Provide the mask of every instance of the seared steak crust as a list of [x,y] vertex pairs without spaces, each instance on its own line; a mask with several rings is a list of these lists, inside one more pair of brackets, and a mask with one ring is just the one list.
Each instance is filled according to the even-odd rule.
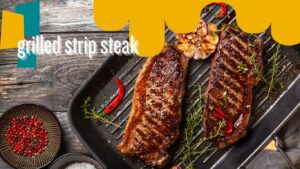
[[[214,108],[217,108],[226,114],[233,126],[233,131],[229,134],[218,137],[214,140],[216,146],[222,148],[229,144],[234,143],[245,135],[249,120],[251,111],[252,93],[252,89],[260,80],[257,74],[257,71],[262,71],[263,67],[262,55],[263,53],[263,43],[261,39],[251,39],[249,34],[244,33],[230,26],[229,26],[223,30],[220,37],[220,41],[215,55],[211,62],[211,70],[209,76],[209,82],[205,94],[207,98],[207,105],[204,111],[203,126],[207,135],[208,135],[216,131],[219,125],[220,118],[218,118],[213,112]],[[228,126],[226,126],[223,129],[224,132]]]
[[137,79],[134,92],[132,109],[130,115],[125,131],[122,142],[117,147],[121,153],[127,156],[136,156],[150,166],[162,167],[167,163],[169,158],[168,149],[179,137],[179,126],[181,119],[181,109],[182,101],[185,91],[185,81],[188,64],[188,58],[182,55],[172,46],[166,46],[159,55],[149,58],[144,65]]

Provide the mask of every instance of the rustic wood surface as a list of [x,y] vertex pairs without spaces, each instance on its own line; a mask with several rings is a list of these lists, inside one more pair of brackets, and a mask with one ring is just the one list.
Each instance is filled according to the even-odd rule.
[[[84,55],[61,55],[57,56],[41,55],[37,57],[37,69],[16,69],[17,57],[17,49],[0,50],[0,115],[10,108],[21,103],[34,103],[44,105],[54,112],[61,124],[63,133],[63,144],[61,154],[76,152],[88,154],[87,150],[80,142],[71,129],[69,123],[67,114],[68,110],[68,105],[74,93],[93,71],[100,66],[107,57],[99,53],[92,60]],[[122,30],[118,32],[106,32],[102,31],[94,24],[93,17],[93,0],[41,0],[41,33],[47,39],[53,40],[57,38],[57,34],[61,36],[63,40],[71,40],[74,38],[81,39],[88,38],[98,42],[105,39],[112,38],[116,40],[124,40],[128,37],[127,26]],[[29,0],[21,0],[17,1],[11,0],[1,0],[0,9],[5,9],[13,12],[15,5],[21,3],[31,1]],[[9,169],[10,167],[0,158],[0,169]]]

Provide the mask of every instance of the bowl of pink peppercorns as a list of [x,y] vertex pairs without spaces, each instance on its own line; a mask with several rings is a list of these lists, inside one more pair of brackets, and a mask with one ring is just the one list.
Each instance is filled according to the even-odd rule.
[[50,110],[42,106],[37,105],[33,104],[23,104],[14,107],[10,109],[0,117],[0,154],[3,159],[9,164],[14,167],[20,169],[32,169],[41,168],[47,165],[55,158],[59,151],[61,144],[61,128],[57,118]]

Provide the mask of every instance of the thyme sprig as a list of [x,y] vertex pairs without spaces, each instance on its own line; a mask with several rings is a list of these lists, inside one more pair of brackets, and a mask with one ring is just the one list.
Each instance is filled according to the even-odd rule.
[[198,95],[195,106],[187,111],[186,124],[183,134],[184,138],[184,149],[183,153],[182,162],[185,165],[186,169],[194,169],[193,163],[192,161],[193,157],[202,155],[203,154],[207,152],[215,150],[217,148],[206,148],[200,151],[195,150],[197,146],[199,146],[205,142],[217,138],[215,137],[223,136],[223,133],[222,128],[226,125],[226,121],[224,120],[220,121],[219,124],[219,128],[215,131],[211,132],[208,136],[204,137],[197,141],[197,143],[193,144],[193,138],[195,134],[197,128],[201,123],[203,115],[203,109],[205,106],[205,98],[202,94],[201,88],[200,86],[196,86]]
[[195,106],[191,108],[187,111],[186,124],[186,126],[183,133],[184,139],[184,150],[182,160],[183,164],[188,168],[192,167],[192,159],[194,155],[194,152],[192,144],[192,139],[195,133],[195,129],[201,124],[203,113],[203,98],[201,88],[201,86],[194,86],[197,88],[198,96],[196,102],[197,102]]
[[227,91],[224,91],[222,95],[220,97],[223,101],[226,106],[228,102],[228,95]]
[[238,72],[242,73],[246,73],[248,70],[248,69],[245,64],[242,64],[242,63],[238,65]]
[[118,128],[122,128],[120,126],[108,120],[105,116],[106,116],[105,112],[101,112],[97,111],[96,107],[92,106],[91,103],[91,97],[87,97],[84,101],[82,105],[81,106],[82,112],[83,110],[84,119],[90,119],[102,122],[108,124],[113,125]]
[[235,28],[236,29],[240,29],[236,21],[235,21],[233,22],[232,22],[231,26]]
[[198,146],[202,144],[207,141],[214,139],[217,137],[222,136],[224,136],[224,134],[222,130],[224,126],[225,128],[226,124],[226,120],[224,118],[221,122],[220,120],[219,123],[217,131],[212,131],[209,135],[209,136],[201,138],[196,145]]
[[[278,45],[276,46],[276,50],[274,53],[271,57],[272,64],[271,73],[271,78],[269,82],[267,79],[259,69],[255,63],[255,54],[252,54],[252,55],[248,57],[249,61],[254,65],[254,74],[255,74],[261,79],[263,83],[267,85],[267,96],[269,96],[271,94],[277,94],[279,91],[280,90],[284,88],[284,86],[280,79],[277,76],[280,70],[279,69],[278,63],[281,56],[280,51],[280,45]],[[279,89],[278,87],[279,85]]]
[[[222,130],[226,125],[226,121],[224,119],[221,121],[219,121],[218,129],[216,131],[212,131],[208,136],[204,137],[201,138],[197,143],[192,146],[191,151],[191,159],[195,156],[200,156],[208,152],[213,151],[217,149],[217,147],[209,148],[210,147],[205,148],[200,151],[196,151],[196,148],[203,144],[204,143],[208,141],[210,141],[218,137],[223,136],[224,136],[223,130]],[[192,160],[189,161],[191,162],[187,163],[184,163],[184,164],[186,167],[186,169],[194,169],[194,167],[192,161]]]
[[282,83],[279,78],[276,77],[277,73],[278,75],[279,69],[278,62],[281,56],[280,53],[280,45],[277,45],[276,47],[276,51],[271,58],[272,62],[272,67],[271,71],[272,69],[271,79],[269,83],[268,90],[267,89],[268,96],[271,92],[275,92],[277,93],[278,91],[276,87],[278,83],[279,86],[281,90],[282,89],[284,88],[284,87]]

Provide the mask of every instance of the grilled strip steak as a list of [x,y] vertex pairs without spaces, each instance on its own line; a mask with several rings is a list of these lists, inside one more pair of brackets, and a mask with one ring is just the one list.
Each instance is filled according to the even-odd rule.
[[131,157],[135,156],[145,162],[145,164],[155,167],[161,168],[168,162],[169,158],[168,149],[179,137],[179,127],[181,119],[181,113],[182,101],[185,91],[185,81],[189,59],[181,54],[174,46],[166,46],[161,53],[148,59],[144,65],[136,81],[132,108],[130,114],[129,120],[126,127],[122,142],[118,145],[117,149],[123,154]]
[[203,127],[206,132],[206,135],[211,135],[219,128],[220,117],[213,112],[215,108],[224,113],[226,117],[223,119],[230,122],[222,129],[223,133],[230,128],[229,124],[232,124],[232,132],[225,134],[214,139],[215,146],[222,148],[237,141],[245,135],[251,113],[252,93],[252,88],[257,85],[260,79],[256,71],[263,71],[263,62],[262,58],[263,50],[263,41],[260,39],[251,39],[249,34],[244,33],[230,26],[229,26],[223,30],[220,36],[220,41],[215,55],[211,62],[211,68],[209,76],[209,82],[205,94],[207,98],[207,105],[204,111],[203,123]]

